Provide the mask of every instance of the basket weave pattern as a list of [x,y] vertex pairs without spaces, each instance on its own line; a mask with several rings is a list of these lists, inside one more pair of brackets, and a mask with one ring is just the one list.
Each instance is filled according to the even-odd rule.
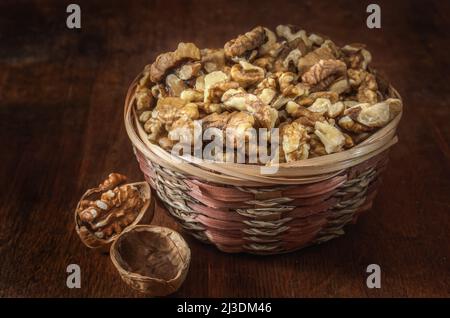
[[[310,185],[267,187],[244,187],[211,185],[176,172],[151,162],[142,153],[135,149],[135,153],[146,179],[157,192],[158,197],[167,210],[182,226],[186,231],[201,241],[214,244],[221,250],[227,252],[246,252],[256,254],[274,254],[293,251],[310,245],[324,242],[344,234],[343,226],[355,221],[359,213],[370,208],[380,181],[379,175],[387,163],[387,153],[385,152],[370,160],[347,170],[342,174],[326,181]],[[224,201],[213,198],[225,194],[229,200],[232,194],[237,197],[247,197],[247,200],[236,202]]]

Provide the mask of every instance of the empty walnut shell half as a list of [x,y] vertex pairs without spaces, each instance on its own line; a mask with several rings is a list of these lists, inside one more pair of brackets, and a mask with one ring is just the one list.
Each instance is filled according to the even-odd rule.
[[[75,211],[75,225],[76,231],[82,241],[87,247],[101,250],[107,252],[111,243],[126,229],[134,226],[139,223],[149,223],[152,219],[154,211],[154,201],[151,195],[151,190],[148,182],[138,182],[125,184],[126,177],[119,174],[110,174],[109,178],[97,188],[90,189],[84,194],[79,202]],[[114,183],[108,183],[108,180],[118,181]]]
[[129,286],[138,291],[143,292],[153,297],[164,296],[171,294],[178,290],[185,279],[190,265],[191,253],[187,244],[181,235],[174,230],[164,227],[148,225],[138,225],[123,232],[111,246],[110,255],[112,262],[119,272],[120,276]]

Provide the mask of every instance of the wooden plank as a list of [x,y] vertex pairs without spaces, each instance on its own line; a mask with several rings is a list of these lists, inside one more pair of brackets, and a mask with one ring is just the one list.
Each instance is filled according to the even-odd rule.
[[[161,1],[109,1],[78,1],[82,9],[82,30],[76,32],[65,27],[65,7],[61,1],[1,1],[0,12],[8,12],[0,21],[0,139],[4,145],[0,155],[0,297],[141,297],[123,283],[108,257],[86,249],[75,234],[72,215],[76,203],[86,188],[96,184],[111,171],[123,172],[133,180],[142,179],[122,122],[122,107],[127,87],[136,74],[160,52],[174,49],[178,41],[192,41],[203,47],[218,47],[230,38],[259,24],[272,27],[285,22],[299,24],[308,30],[326,34],[339,43],[364,41],[373,54],[375,67],[385,72],[405,100],[406,111],[399,130],[400,142],[393,148],[383,184],[371,210],[364,213],[344,237],[293,254],[265,257],[224,254],[187,236],[192,252],[191,270],[184,284],[174,297],[246,297],[250,296],[303,297],[349,297],[450,296],[449,268],[450,241],[450,164],[450,118],[449,3],[444,1],[378,1],[382,9],[382,30],[370,30],[365,27],[365,2],[335,1],[190,1]],[[65,286],[66,266],[71,263],[80,264],[82,272],[82,289],[69,289]],[[382,267],[382,289],[367,290],[365,268],[373,262]],[[153,223],[180,229],[159,207]]]

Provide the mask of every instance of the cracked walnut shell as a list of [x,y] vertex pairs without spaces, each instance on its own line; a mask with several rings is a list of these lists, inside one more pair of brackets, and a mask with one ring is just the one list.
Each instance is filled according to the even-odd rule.
[[112,245],[110,254],[111,260],[118,271],[122,279],[132,288],[153,297],[164,296],[171,294],[178,290],[184,281],[188,272],[191,258],[191,253],[189,247],[181,235],[174,230],[164,227],[148,225],[138,225],[123,232]]
[[149,221],[153,215],[153,208],[150,213],[145,213],[152,203],[150,187],[147,182],[141,182],[125,184],[127,177],[113,172],[102,184],[95,188],[87,190],[80,200],[75,211],[75,220],[76,230],[80,238],[85,245],[91,248],[99,248],[105,250],[110,243],[115,240],[120,233],[125,229],[133,226],[142,221]]

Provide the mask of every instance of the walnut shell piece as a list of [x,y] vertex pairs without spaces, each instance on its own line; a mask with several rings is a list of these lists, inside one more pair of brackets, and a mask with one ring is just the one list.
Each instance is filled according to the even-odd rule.
[[166,296],[177,291],[184,281],[188,272],[191,258],[191,252],[188,245],[180,234],[173,230],[165,227],[146,225],[139,225],[124,231],[111,246],[110,255],[112,261],[119,273],[122,279],[132,288],[153,297]]
[[[87,247],[97,249],[106,250],[110,243],[115,240],[122,231],[141,222],[149,222],[153,216],[153,206],[154,202],[151,195],[150,187],[147,182],[140,182],[125,184],[111,188],[111,185],[117,184],[115,177],[120,174],[110,174],[109,178],[102,183],[99,187],[90,189],[83,195],[78,204],[74,214],[76,231],[82,241]],[[121,179],[121,184],[125,181]],[[149,213],[146,213],[150,207]]]

